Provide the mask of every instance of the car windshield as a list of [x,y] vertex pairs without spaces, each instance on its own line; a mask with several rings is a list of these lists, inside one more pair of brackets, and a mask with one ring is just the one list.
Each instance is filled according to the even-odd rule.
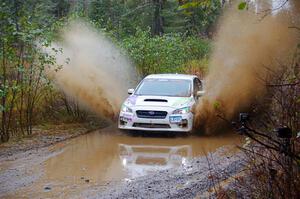
[[143,80],[143,81],[137,89],[135,93],[137,95],[144,95],[161,96],[182,97],[187,97],[191,96],[191,80],[177,79],[148,78],[148,79]]

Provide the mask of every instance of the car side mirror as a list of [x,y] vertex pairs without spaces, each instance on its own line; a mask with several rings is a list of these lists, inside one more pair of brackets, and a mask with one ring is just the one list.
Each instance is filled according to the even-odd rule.
[[133,88],[129,89],[128,88],[128,93],[129,95],[133,94],[134,90]]
[[205,93],[205,91],[203,90],[201,91],[197,91],[196,95],[198,96],[196,97],[202,97]]

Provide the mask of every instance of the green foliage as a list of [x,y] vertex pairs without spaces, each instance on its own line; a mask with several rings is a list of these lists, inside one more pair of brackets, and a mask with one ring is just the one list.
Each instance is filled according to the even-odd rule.
[[158,35],[172,33],[188,33],[192,34],[207,33],[209,28],[216,20],[219,15],[221,7],[221,4],[219,0],[191,1],[186,1],[184,2],[176,0],[166,0],[162,1],[156,0],[151,1],[131,0],[126,1],[116,0],[92,0],[89,8],[88,17],[100,27],[110,31],[112,30],[120,36],[124,36],[135,33],[137,27],[142,30],[146,31],[150,28],[152,35]]
[[[52,40],[60,40],[59,30],[73,20],[80,19],[90,23],[98,29],[102,31],[126,51],[128,55],[134,62],[143,76],[152,73],[201,73],[205,73],[207,66],[207,59],[210,49],[210,41],[202,39],[198,35],[208,31],[209,26],[216,20],[220,7],[216,0],[209,0],[199,3],[193,1],[157,0],[146,1],[142,0],[93,0],[89,1],[83,0],[70,1],[66,0],[28,0],[24,1],[18,0],[1,0],[0,5],[0,136],[1,141],[7,141],[11,135],[24,135],[32,133],[32,127],[37,121],[42,121],[46,118],[59,118],[53,113],[55,108],[67,113],[73,117],[79,114],[78,104],[74,103],[74,110],[64,97],[59,97],[62,93],[54,89],[51,82],[45,75],[46,66],[54,66],[58,71],[62,66],[56,66],[55,58],[40,52],[38,47],[43,46],[50,47]],[[51,49],[57,53],[64,49]],[[61,106],[61,99],[65,105]]]
[[164,4],[164,9],[163,9],[161,14],[163,18],[163,29],[164,33],[184,33],[187,31],[187,27],[188,19],[181,10],[178,9],[179,3],[178,5],[178,1],[166,1]]
[[121,44],[127,51],[129,55],[135,63],[143,75],[146,75],[152,73],[166,73],[183,72],[185,63],[192,59],[199,60],[203,58],[208,54],[210,49],[210,45],[208,41],[192,36],[187,37],[183,37],[179,34],[170,34],[159,37],[159,36],[152,37],[150,31],[146,31],[138,30],[135,35],[129,37],[124,39]]
[[123,15],[125,11],[125,7],[122,4],[120,0],[93,0],[90,5],[89,18],[94,22],[99,25],[100,28],[104,28],[107,31],[115,30],[117,31],[120,27],[121,29],[121,25],[123,22],[122,13]]
[[238,8],[239,10],[243,10],[247,8],[247,2],[241,2],[240,4],[239,2]]
[[188,61],[184,64],[182,68],[183,68],[184,73],[190,74],[194,74],[203,79],[206,75],[208,71],[208,59],[206,54],[205,57],[200,59],[193,59]]
[[190,0],[185,3],[181,5],[180,5],[178,9],[182,11],[186,16],[187,20],[187,30],[192,33],[203,33],[208,34],[210,26],[216,21],[221,11],[221,1],[219,0],[206,0],[202,1],[196,0]]
[[213,104],[213,106],[215,110],[219,110],[221,107],[221,103],[219,101],[215,101]]
[[45,66],[49,64],[56,64],[49,56],[46,56],[38,50],[37,41],[41,44],[48,40],[48,31],[52,21],[50,16],[47,21],[43,19],[51,9],[48,5],[49,1],[30,1],[26,2],[17,0],[12,3],[9,1],[2,1],[0,9],[0,22],[1,26],[0,35],[0,76],[1,80],[0,85],[0,95],[1,105],[0,122],[1,126],[0,131],[0,135],[1,141],[6,141],[9,139],[11,132],[19,130],[23,133],[31,134],[35,114],[35,109],[44,90],[47,86],[47,80],[44,75]]

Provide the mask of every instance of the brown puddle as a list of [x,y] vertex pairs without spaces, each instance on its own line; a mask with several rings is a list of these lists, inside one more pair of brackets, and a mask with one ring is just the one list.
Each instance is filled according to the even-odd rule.
[[[220,147],[228,145],[235,145],[241,143],[241,137],[235,134],[228,134],[216,136],[189,136],[185,137],[177,136],[170,137],[166,136],[157,136],[157,134],[153,134],[149,136],[135,136],[123,133],[113,128],[108,128],[87,134],[71,140],[64,145],[60,144],[54,146],[52,150],[61,152],[46,160],[40,167],[44,174],[40,179],[33,183],[31,187],[16,192],[17,196],[21,198],[38,198],[42,197],[55,198],[66,198],[80,197],[81,192],[87,188],[95,187],[99,187],[116,182],[131,180],[136,177],[166,169],[175,168],[181,166],[188,166],[190,158],[197,156],[203,156],[207,152],[212,152]],[[51,187],[51,190],[45,190],[45,187]]]
[[97,131],[72,140],[64,147],[63,152],[47,160],[45,164],[45,181],[57,181],[61,182],[70,180],[74,182],[82,180],[83,178],[95,182],[99,182],[116,181],[133,178],[139,176],[158,170],[177,167],[188,163],[189,158],[196,156],[200,156],[205,155],[205,152],[211,152],[224,145],[234,145],[240,143],[240,138],[236,135],[232,134],[216,136],[211,136],[165,137],[153,135],[149,136],[134,136],[106,129],[107,130]]

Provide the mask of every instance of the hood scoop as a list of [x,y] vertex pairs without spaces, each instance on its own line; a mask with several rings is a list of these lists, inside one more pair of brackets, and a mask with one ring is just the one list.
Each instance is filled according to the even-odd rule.
[[164,99],[146,99],[143,101],[150,102],[168,102],[168,100]]

